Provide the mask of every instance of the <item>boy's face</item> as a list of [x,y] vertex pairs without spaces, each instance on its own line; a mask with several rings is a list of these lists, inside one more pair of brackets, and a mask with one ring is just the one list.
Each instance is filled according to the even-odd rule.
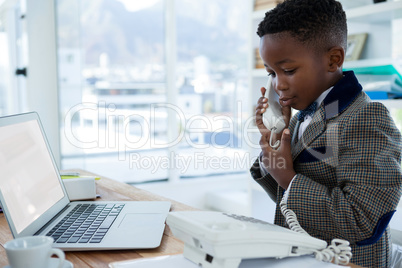
[[260,44],[260,53],[267,71],[272,77],[273,87],[278,95],[282,106],[290,106],[295,109],[300,110],[304,109],[313,102],[326,90],[331,86],[331,74],[328,70],[329,62],[328,57],[323,53],[314,53],[288,34],[286,33],[280,33],[278,34],[267,34],[262,37]]

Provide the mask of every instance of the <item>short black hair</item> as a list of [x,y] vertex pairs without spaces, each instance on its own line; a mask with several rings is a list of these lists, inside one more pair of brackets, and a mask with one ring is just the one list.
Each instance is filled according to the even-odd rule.
[[273,34],[285,32],[289,33],[292,37],[314,50],[323,51],[335,46],[342,46],[346,51],[347,37],[347,30],[346,15],[342,7],[341,3],[335,0],[287,0],[279,4],[273,9],[265,13],[265,18],[259,23],[257,33],[261,37],[267,34]]

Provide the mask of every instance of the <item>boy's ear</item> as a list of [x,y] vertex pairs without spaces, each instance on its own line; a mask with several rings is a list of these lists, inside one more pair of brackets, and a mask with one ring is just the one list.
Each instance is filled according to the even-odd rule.
[[345,53],[344,49],[340,46],[336,46],[334,47],[333,47],[329,50],[327,55],[328,55],[329,62],[328,69],[329,72],[334,72],[338,70],[340,67],[341,69],[344,62],[345,54]]

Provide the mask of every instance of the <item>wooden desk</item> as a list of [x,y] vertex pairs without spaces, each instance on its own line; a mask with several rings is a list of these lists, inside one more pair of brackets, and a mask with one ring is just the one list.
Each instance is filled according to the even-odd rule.
[[[175,238],[168,227],[166,227],[164,233],[161,244],[157,249],[138,250],[94,251],[70,252],[66,252],[66,259],[73,263],[75,268],[96,267],[96,268],[107,267],[110,262],[128,260],[137,258],[152,257],[167,255],[179,254],[183,253],[183,243]],[[175,201],[151,193],[126,184],[102,177],[96,182],[97,186],[97,193],[101,195],[100,201],[116,200],[155,201],[170,201],[172,204],[171,211],[195,210],[194,208]],[[12,235],[7,223],[4,215],[0,212],[0,267],[8,266],[8,262],[5,250],[3,246],[8,241],[13,239]]]
[[[161,244],[157,249],[135,250],[98,251],[66,252],[66,259],[73,263],[75,268],[96,267],[96,268],[109,267],[108,264],[112,262],[128,260],[138,258],[155,257],[165,255],[183,254],[183,243],[173,236],[168,226],[166,226]],[[97,187],[97,193],[101,195],[100,201],[115,201],[119,200],[123,201],[127,200],[144,201],[168,201],[172,202],[171,211],[175,211],[196,210],[196,209],[178,202],[156,195],[144,190],[100,176],[101,180],[96,181]],[[5,242],[13,239],[4,215],[1,212],[0,217],[0,268],[9,265],[4,247]],[[349,263],[349,267],[361,267]],[[84,170],[79,172],[85,174]]]

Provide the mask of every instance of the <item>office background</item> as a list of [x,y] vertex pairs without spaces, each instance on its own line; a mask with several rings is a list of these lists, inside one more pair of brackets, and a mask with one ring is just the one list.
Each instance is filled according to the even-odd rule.
[[[0,114],[5,115],[35,110],[40,114],[59,169],[77,168],[86,170],[143,188],[198,208],[213,209],[249,215],[272,221],[274,204],[251,180],[248,169],[259,153],[258,132],[253,123],[253,108],[259,95],[259,88],[265,85],[266,72],[258,66],[255,56],[259,38],[255,33],[257,24],[263,17],[265,10],[256,8],[254,0],[145,0],[0,0]],[[350,34],[368,34],[359,60],[346,62],[345,68],[368,69],[374,70],[370,77],[378,78],[377,69],[386,66],[389,73],[380,73],[384,78],[401,81],[402,1],[387,1],[374,7],[371,0],[344,1],[343,5],[347,13]],[[380,99],[390,110],[399,128],[402,129],[402,99]],[[395,226],[402,221],[400,214],[396,214],[391,224]]]

